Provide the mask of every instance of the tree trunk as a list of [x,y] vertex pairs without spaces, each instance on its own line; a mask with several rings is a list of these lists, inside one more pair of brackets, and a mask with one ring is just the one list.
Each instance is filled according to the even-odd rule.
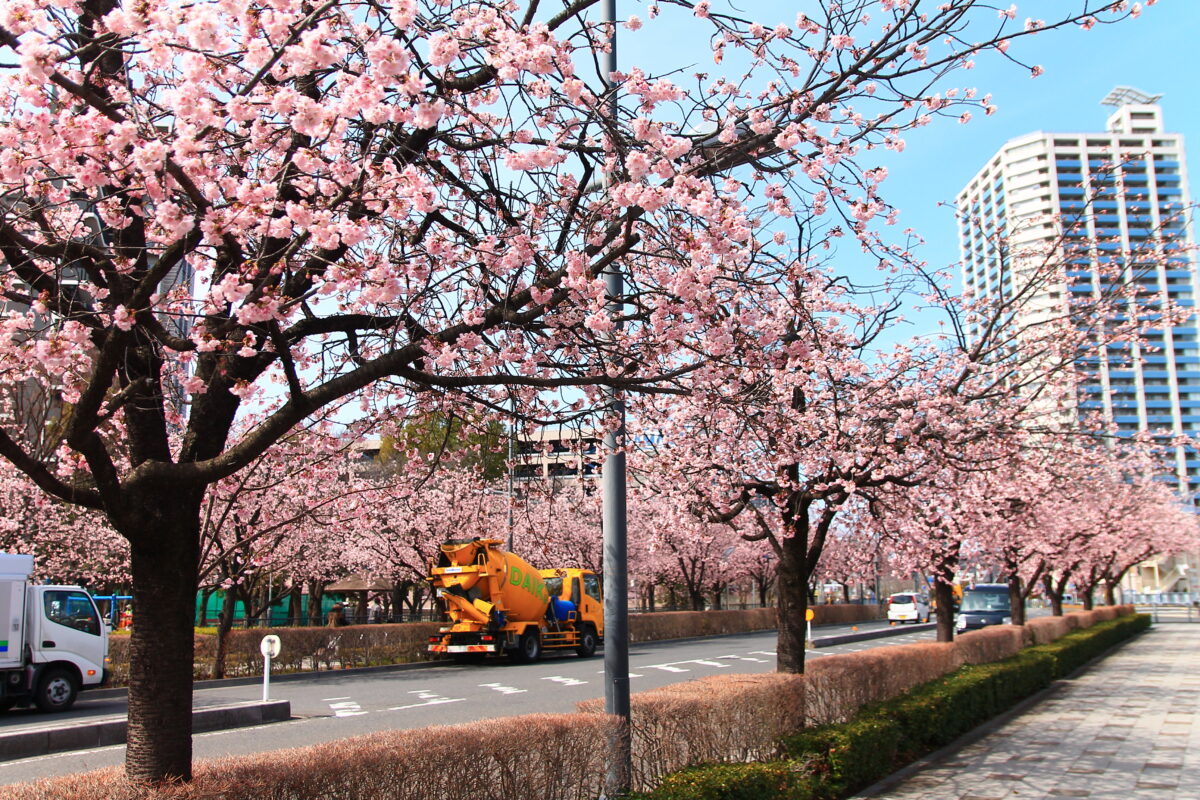
[[715,590],[713,596],[713,610],[721,610],[723,607],[722,603],[723,601],[723,590]]
[[405,596],[405,584],[398,582],[393,584],[391,595],[392,599],[392,606],[395,611],[395,616],[392,621],[395,622],[401,622]]
[[308,618],[307,625],[312,626],[324,625],[323,615],[321,610],[324,591],[324,583],[317,580],[310,580],[308,584],[307,616]]
[[199,554],[200,495],[148,490],[139,502],[130,502],[140,529],[124,532],[131,540],[130,559],[135,620],[130,641],[130,672],[128,698],[128,730],[125,767],[127,778],[137,783],[153,783],[173,779],[191,779],[192,686],[194,653],[193,625],[196,611],[196,589]]
[[777,671],[788,673],[804,673],[807,623],[805,618],[808,607],[808,576],[805,569],[806,545],[801,537],[784,537],[781,542],[782,555],[779,562],[777,580],[778,618]]
[[1082,587],[1081,596],[1082,610],[1089,611],[1094,609],[1094,599],[1093,595],[1094,589],[1094,585],[1089,585],[1085,587]]
[[698,590],[689,587],[688,591],[690,607],[692,611],[700,611],[704,610],[704,598],[703,593]]
[[1052,616],[1063,617],[1063,592],[1057,589],[1055,581],[1052,575],[1048,573],[1043,577],[1043,585],[1045,593],[1051,604],[1051,610]]
[[220,679],[226,677],[226,667],[228,643],[228,636],[233,626],[234,611],[236,600],[233,590],[230,588],[225,590],[222,608],[218,618],[216,650],[213,667],[213,679]]
[[[944,552],[933,571],[934,601],[936,612],[936,622],[937,642],[953,642],[956,633],[955,620],[956,611],[955,606],[954,579],[958,561],[959,545],[954,545]],[[882,606],[883,598],[876,598]]]
[[766,580],[761,581],[757,581],[757,587],[760,607],[765,608],[768,604],[768,596],[769,588]]
[[1022,589],[1022,582],[1020,577],[1014,573],[1007,580],[1010,605],[1010,611],[1011,623],[1015,625],[1024,625],[1026,620],[1024,601],[1024,595]]
[[288,603],[287,626],[297,626],[303,624],[301,618],[301,602],[302,586],[298,583],[294,583],[288,593]]
[[936,637],[938,642],[953,642],[955,634],[955,624],[954,593],[952,584],[939,578],[934,583],[934,593],[936,604]]
[[1105,581],[1104,588],[1104,603],[1108,606],[1116,606],[1115,590],[1116,586],[1114,582],[1110,581]]
[[196,627],[207,627],[207,610],[209,602],[214,592],[211,590],[202,592],[197,612],[197,616]]
[[655,586],[652,581],[647,587],[646,592],[647,611],[651,612],[655,611]]

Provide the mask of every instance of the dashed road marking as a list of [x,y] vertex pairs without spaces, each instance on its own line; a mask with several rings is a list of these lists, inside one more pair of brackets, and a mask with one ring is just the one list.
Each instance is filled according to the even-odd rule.
[[759,663],[769,663],[766,659],[755,658],[751,657],[736,655],[724,655],[722,656],[718,656],[719,659],[725,659],[745,661]]
[[751,655],[761,655],[776,656],[778,652],[774,651],[751,651]]
[[334,697],[322,698],[322,702],[340,701],[345,700],[349,700],[351,696],[342,696],[338,697]]
[[485,688],[489,688],[500,693],[505,694],[526,693],[528,690],[500,684],[501,683],[486,683],[484,684],[479,684],[480,687]]
[[331,709],[336,717],[345,717],[361,715],[370,713],[362,708],[359,703],[351,700],[344,701],[329,703]]
[[431,705],[444,704],[463,701],[467,698],[449,698],[428,690],[413,690],[408,692],[409,694],[416,695],[422,702],[415,703],[393,707],[389,707],[388,710],[403,710]]
[[548,676],[541,679],[551,681],[567,686],[574,686],[588,683],[588,681],[560,676]]

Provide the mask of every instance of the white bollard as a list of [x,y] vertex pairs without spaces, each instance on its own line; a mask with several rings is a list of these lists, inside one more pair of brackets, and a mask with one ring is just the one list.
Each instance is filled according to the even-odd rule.
[[264,657],[263,693],[262,700],[263,704],[269,701],[269,686],[271,659],[279,655],[281,647],[281,639],[276,635],[267,635],[260,641],[260,651]]

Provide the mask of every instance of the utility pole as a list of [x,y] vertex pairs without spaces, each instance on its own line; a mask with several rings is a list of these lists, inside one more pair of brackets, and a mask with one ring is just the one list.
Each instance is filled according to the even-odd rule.
[[515,500],[514,493],[514,457],[516,430],[516,397],[514,394],[511,399],[512,411],[508,427],[508,446],[507,450],[508,474],[507,544],[508,551],[513,553],[514,539],[514,504]]
[[[603,578],[605,629],[604,660],[605,676],[605,711],[621,718],[624,722],[610,744],[605,790],[607,798],[616,798],[629,792],[631,780],[631,760],[628,612],[628,589],[625,434],[625,406],[617,391],[611,388],[605,390],[605,414],[618,416],[618,426],[604,435],[605,454],[602,477]],[[608,110],[614,137],[617,127],[619,107],[616,89],[612,76],[617,70],[616,0],[604,0],[604,20],[610,27],[609,51],[602,62],[602,78],[610,93]],[[618,263],[614,262],[605,273],[609,312],[618,319],[623,315],[623,276]],[[623,324],[617,321],[614,330],[619,331]]]

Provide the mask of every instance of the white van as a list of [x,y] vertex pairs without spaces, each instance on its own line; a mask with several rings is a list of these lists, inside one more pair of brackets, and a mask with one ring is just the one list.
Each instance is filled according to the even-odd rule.
[[890,622],[928,622],[930,614],[929,602],[918,594],[910,592],[891,594],[888,599],[887,617]]
[[107,678],[108,650],[107,632],[91,596],[80,586],[45,585],[33,583],[34,561],[32,555],[0,553],[0,620],[7,629],[7,636],[0,633],[0,660],[0,711],[31,702],[44,711],[65,711],[71,708],[80,690],[101,686]]

